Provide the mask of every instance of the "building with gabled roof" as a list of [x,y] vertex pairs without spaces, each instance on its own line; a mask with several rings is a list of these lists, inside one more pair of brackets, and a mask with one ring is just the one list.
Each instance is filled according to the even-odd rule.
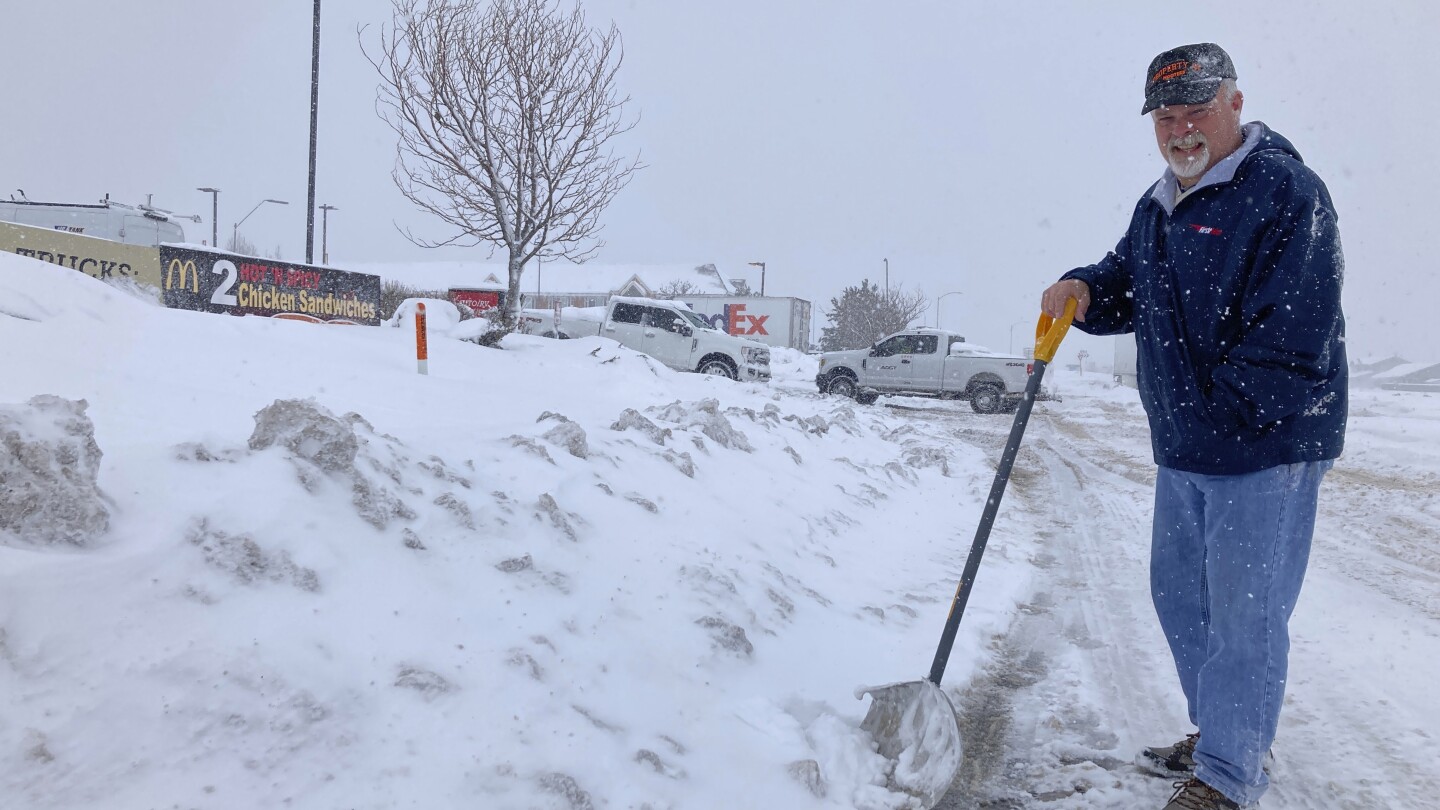
[[1396,366],[1375,376],[1375,380],[1379,381],[1381,389],[1396,391],[1440,392],[1440,364],[1413,363]]
[[[711,295],[730,296],[751,294],[752,285],[747,270],[722,272],[715,264],[687,265],[576,264],[568,262],[532,262],[527,268],[522,284],[522,307],[550,309],[557,303],[563,306],[601,306],[612,296],[657,297],[682,295]],[[397,281],[418,289],[432,290],[457,289],[505,290],[507,271],[504,265],[490,262],[417,262],[346,263],[345,269],[377,275],[385,281]]]

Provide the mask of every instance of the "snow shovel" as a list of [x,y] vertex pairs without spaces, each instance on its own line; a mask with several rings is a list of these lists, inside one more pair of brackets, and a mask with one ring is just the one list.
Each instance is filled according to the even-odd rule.
[[869,694],[873,700],[861,725],[877,743],[879,753],[894,763],[889,786],[918,798],[926,809],[934,807],[948,791],[958,772],[962,757],[962,744],[955,710],[940,685],[969,596],[1035,400],[1039,392],[1044,371],[1071,324],[1077,303],[1073,298],[1068,301],[1063,316],[1057,320],[1042,314],[1038,322],[1034,362],[1023,399],[1020,403],[974,539],[927,679],[856,689],[858,700]]

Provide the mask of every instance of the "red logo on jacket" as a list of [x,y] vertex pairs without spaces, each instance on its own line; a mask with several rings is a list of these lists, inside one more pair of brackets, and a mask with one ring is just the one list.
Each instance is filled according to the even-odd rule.
[[1223,231],[1220,229],[1195,223],[1191,223],[1189,227],[1204,235],[1222,235]]

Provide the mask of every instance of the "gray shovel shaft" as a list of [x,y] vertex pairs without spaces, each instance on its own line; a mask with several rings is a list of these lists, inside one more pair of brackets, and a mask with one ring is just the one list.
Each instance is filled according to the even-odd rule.
[[1010,434],[1001,459],[944,628],[928,679],[938,686],[941,682],[957,633],[987,542],[1010,476],[1041,382],[1047,362],[1036,359],[1022,400],[1016,412]]

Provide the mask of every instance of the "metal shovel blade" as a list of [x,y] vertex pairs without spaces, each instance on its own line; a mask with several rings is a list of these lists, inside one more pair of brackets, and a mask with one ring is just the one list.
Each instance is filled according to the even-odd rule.
[[894,764],[888,788],[914,796],[928,809],[936,805],[949,789],[959,770],[963,753],[961,736],[955,711],[951,702],[940,687],[927,679],[861,688],[856,691],[857,699],[869,694],[873,700],[861,725],[878,744],[878,752]]

